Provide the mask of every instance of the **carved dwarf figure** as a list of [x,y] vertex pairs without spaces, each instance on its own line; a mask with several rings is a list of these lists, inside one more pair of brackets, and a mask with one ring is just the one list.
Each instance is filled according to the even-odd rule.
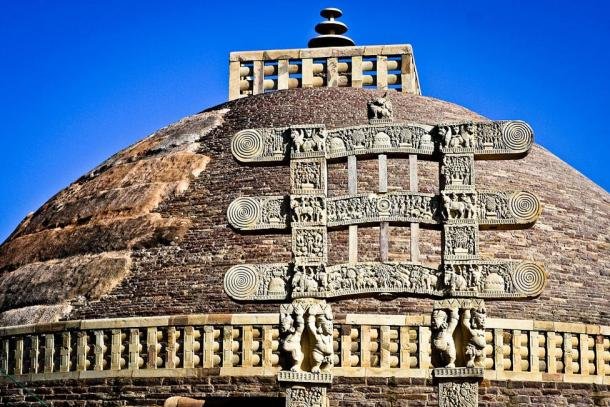
[[333,351],[333,340],[332,336],[333,332],[332,321],[332,316],[329,316],[327,312],[316,315],[308,314],[308,327],[314,338],[314,343],[312,351],[312,362],[311,373],[327,372],[332,367],[333,363],[332,359]]
[[454,332],[459,320],[458,308],[451,308],[450,313],[445,310],[437,309],[433,311],[431,323],[433,352],[440,367],[447,367],[451,368],[455,367],[456,353],[455,343],[453,337]]
[[281,329],[285,336],[282,345],[284,351],[289,354],[292,361],[290,371],[301,371],[301,364],[304,358],[301,346],[301,338],[305,327],[304,314],[304,310],[301,306],[295,305],[294,307],[290,307],[286,310],[282,310],[281,317]]
[[486,316],[484,307],[480,307],[479,309],[465,309],[463,314],[462,323],[465,329],[468,338],[465,349],[466,365],[468,367],[484,367],[484,358],[485,360],[484,349],[486,344],[485,339],[485,320]]

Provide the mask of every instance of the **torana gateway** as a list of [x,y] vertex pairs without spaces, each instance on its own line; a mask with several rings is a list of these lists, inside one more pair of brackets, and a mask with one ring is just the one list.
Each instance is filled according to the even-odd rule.
[[354,46],[336,9],[325,9],[310,48],[230,53],[229,102],[178,121],[118,153],[62,191],[24,220],[0,248],[0,405],[191,406],[413,406],[608,405],[610,401],[610,239],[610,195],[535,143],[531,126],[521,120],[491,120],[453,104],[422,96],[410,45]]

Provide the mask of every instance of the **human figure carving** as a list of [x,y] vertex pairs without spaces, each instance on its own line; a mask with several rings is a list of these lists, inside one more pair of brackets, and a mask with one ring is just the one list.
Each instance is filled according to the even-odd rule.
[[310,313],[308,316],[308,327],[315,340],[312,352],[312,363],[311,372],[314,373],[324,372],[328,371],[333,364],[332,357],[333,353],[332,328],[332,317],[325,313],[314,315]]
[[461,135],[464,143],[464,147],[467,148],[473,148],[475,143],[475,127],[473,123],[469,123],[465,125],[464,125],[462,129]]
[[440,367],[446,367],[451,368],[455,367],[456,353],[455,343],[453,337],[454,332],[459,320],[458,308],[452,308],[450,313],[445,310],[437,309],[433,311],[431,323],[432,333],[432,343],[435,354]]
[[467,367],[484,367],[484,358],[485,360],[484,349],[486,344],[485,339],[485,320],[486,316],[485,312],[485,308],[473,309],[474,310],[466,309],[463,314],[462,323],[469,337],[466,343],[465,352]]
[[301,371],[301,364],[304,358],[301,346],[301,337],[305,327],[304,314],[304,309],[300,306],[296,305],[293,307],[294,317],[289,313],[282,313],[281,327],[284,334],[286,335],[283,340],[283,350],[290,355],[292,361],[290,371]]

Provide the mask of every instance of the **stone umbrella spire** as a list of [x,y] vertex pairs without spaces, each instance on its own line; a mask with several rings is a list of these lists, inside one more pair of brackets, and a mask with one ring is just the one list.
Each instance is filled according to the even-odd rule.
[[355,46],[354,40],[341,34],[347,33],[348,28],[344,23],[335,20],[343,15],[342,11],[337,8],[325,8],[320,13],[321,16],[328,19],[317,24],[315,30],[319,35],[311,39],[308,43],[308,48],[332,47]]

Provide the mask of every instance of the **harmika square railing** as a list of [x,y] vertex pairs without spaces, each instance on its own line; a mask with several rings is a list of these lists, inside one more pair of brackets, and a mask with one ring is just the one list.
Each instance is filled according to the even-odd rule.
[[406,44],[396,45],[316,48],[258,51],[234,52],[230,53],[229,72],[229,100],[277,90],[300,88],[341,87],[392,89],[405,93],[420,95],[421,91],[411,45]]

